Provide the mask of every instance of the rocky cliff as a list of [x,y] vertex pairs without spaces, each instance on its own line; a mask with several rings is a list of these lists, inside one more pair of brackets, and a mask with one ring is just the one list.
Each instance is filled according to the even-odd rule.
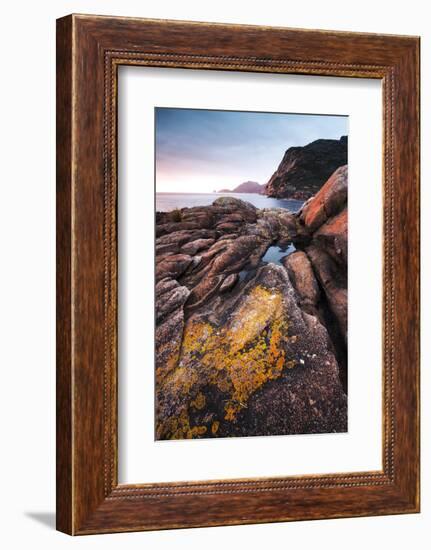
[[[346,365],[347,317],[347,167],[336,171],[317,195],[295,215],[283,209],[257,209],[249,203],[228,197],[219,198],[210,206],[183,209],[174,213],[157,213],[156,224],[156,439],[342,432],[347,430]],[[275,245],[297,249],[277,263],[263,261],[267,249]]]
[[317,193],[329,177],[338,167],[347,164],[347,136],[342,136],[340,140],[322,139],[317,140],[303,147],[291,147],[285,153],[279,166],[266,185],[264,192],[267,196],[279,198],[287,198],[305,200]]
[[336,170],[317,194],[305,204],[298,214],[299,221],[310,239],[304,249],[312,265],[315,278],[323,294],[324,299],[322,303],[320,317],[326,325],[337,353],[341,376],[345,388],[347,384],[347,318],[348,240],[348,171],[347,166],[343,166]]

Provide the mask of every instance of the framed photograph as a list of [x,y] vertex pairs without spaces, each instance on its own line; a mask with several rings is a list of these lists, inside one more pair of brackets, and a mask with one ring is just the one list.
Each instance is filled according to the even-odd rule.
[[99,533],[419,512],[419,37],[76,15],[57,20],[57,529],[71,535]]

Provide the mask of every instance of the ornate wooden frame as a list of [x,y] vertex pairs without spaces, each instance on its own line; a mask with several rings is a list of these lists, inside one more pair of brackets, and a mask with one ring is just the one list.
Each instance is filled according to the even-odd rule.
[[[57,20],[57,529],[70,534],[79,534],[281,521],[419,512],[419,38],[413,37],[217,24],[74,15]],[[117,342],[116,165],[116,113],[117,67],[124,64],[133,65],[375,78],[382,80],[384,108],[384,189],[383,418],[383,471],[271,478],[135,485],[119,485],[117,478]]]

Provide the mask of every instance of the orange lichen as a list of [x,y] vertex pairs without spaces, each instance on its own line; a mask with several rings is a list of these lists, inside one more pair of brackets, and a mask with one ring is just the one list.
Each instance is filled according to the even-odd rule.
[[257,334],[262,335],[268,323],[275,311],[279,311],[282,301],[282,297],[279,292],[271,291],[261,286],[256,286],[246,298],[235,314],[233,321],[228,328],[228,335],[230,339],[233,353],[242,348],[254,338]]
[[232,386],[231,399],[225,408],[225,420],[234,420],[238,412],[245,407],[249,397],[258,389],[267,382],[281,376],[284,364],[283,334],[287,332],[287,323],[278,317],[268,325],[268,334],[266,338],[262,335],[258,336],[251,345],[240,351],[227,354],[224,365],[227,370]]
[[[174,351],[168,358],[163,366],[156,369],[156,378],[157,384],[161,383],[166,376],[178,366],[180,347],[178,351]],[[162,353],[163,349],[159,352]]]
[[191,431],[192,437],[205,434],[207,430],[207,427],[205,426],[196,426],[191,429]]
[[167,437],[171,439],[191,439],[205,434],[207,430],[207,426],[190,426],[190,420],[187,412],[184,408],[178,417],[170,417],[165,422],[161,423],[157,431],[157,436],[166,438]]
[[208,323],[189,323],[184,332],[181,354],[201,353],[205,352],[205,344],[211,337],[214,331],[213,327]]
[[200,410],[204,408],[206,401],[206,399],[204,395],[200,392],[199,392],[195,399],[190,402],[190,406],[194,407],[196,409]]
[[281,292],[258,285],[245,298],[240,306],[224,326],[218,329],[206,321],[191,319],[185,324],[179,366],[168,374],[159,388],[159,392],[170,392],[175,396],[184,395],[182,411],[176,424],[168,420],[161,429],[164,435],[176,439],[181,438],[198,437],[210,430],[213,435],[218,432],[220,420],[209,419],[207,426],[190,426],[188,409],[200,411],[206,406],[207,400],[202,390],[192,399],[187,399],[196,384],[200,388],[214,386],[226,396],[223,415],[224,421],[234,422],[239,411],[246,407],[250,396],[269,381],[278,378],[282,375],[284,368],[294,368],[295,361],[286,359],[285,345],[289,338],[288,331],[288,322]]
[[235,416],[237,411],[236,407],[231,404],[225,406],[225,420],[231,421],[235,419]]

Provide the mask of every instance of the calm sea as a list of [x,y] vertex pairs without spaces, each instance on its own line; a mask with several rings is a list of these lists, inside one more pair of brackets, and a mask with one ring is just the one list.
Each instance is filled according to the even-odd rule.
[[156,211],[165,212],[180,208],[211,205],[216,199],[222,196],[231,197],[235,197],[245,201],[249,202],[259,209],[266,208],[284,208],[292,212],[298,211],[302,205],[304,201],[270,198],[263,195],[247,193],[201,193],[197,194],[187,193],[156,193]]

